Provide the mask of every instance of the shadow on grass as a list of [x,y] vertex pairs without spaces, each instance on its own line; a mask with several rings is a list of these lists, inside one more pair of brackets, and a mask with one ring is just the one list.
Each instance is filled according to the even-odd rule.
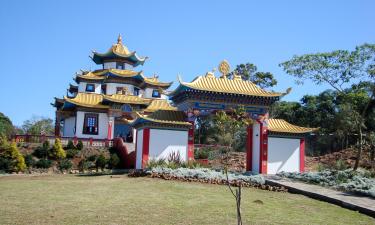
[[77,174],[74,176],[85,177],[100,176],[117,175],[125,175],[129,173],[129,169],[118,169],[114,170],[101,172],[95,172],[83,173]]

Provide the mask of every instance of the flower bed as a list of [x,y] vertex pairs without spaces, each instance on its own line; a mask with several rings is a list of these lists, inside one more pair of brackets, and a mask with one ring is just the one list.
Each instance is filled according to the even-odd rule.
[[[133,177],[144,176],[149,176],[152,178],[159,178],[167,180],[176,180],[188,182],[197,182],[213,184],[218,184],[223,185],[227,183],[226,175],[222,172],[220,172],[205,168],[197,168],[193,169],[185,168],[179,168],[175,169],[159,167],[156,167],[149,170],[143,171],[136,170],[129,173],[129,176]],[[240,184],[245,187],[254,187],[259,188],[264,190],[279,191],[286,191],[285,188],[266,185],[264,177],[260,175],[245,175],[241,174],[229,173],[228,176],[230,185],[235,186],[239,186]]]
[[328,187],[331,187],[343,191],[350,192],[367,196],[374,197],[375,199],[375,179],[370,176],[372,175],[368,172],[363,170],[354,171],[349,169],[341,171],[331,170],[327,170],[319,172],[292,173],[282,172],[278,174],[280,176],[302,181]]

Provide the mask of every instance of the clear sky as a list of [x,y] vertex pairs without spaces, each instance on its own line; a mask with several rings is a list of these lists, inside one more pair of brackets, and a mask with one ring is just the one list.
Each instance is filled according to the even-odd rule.
[[124,43],[132,50],[136,50],[139,55],[151,57],[143,66],[135,68],[150,76],[157,73],[162,81],[174,81],[173,89],[177,85],[176,75],[181,74],[184,81],[188,81],[211,70],[223,59],[227,59],[234,69],[235,64],[250,62],[256,64],[260,71],[268,71],[274,74],[279,83],[273,90],[283,91],[288,87],[293,87],[293,92],[283,100],[298,101],[304,94],[315,94],[327,88],[323,86],[318,87],[308,83],[303,86],[297,86],[291,77],[283,72],[278,64],[296,55],[342,49],[351,49],[365,42],[375,43],[375,1],[363,1],[359,0],[347,1],[277,1],[117,1],[32,1],[4,0],[0,2],[0,64],[1,68],[0,111],[10,117],[14,124],[19,125],[33,115],[44,116],[54,118],[54,109],[50,104],[57,97],[61,97],[66,94],[66,90],[75,73],[81,69],[99,69],[88,57],[93,49],[103,53],[116,41],[118,34],[122,34]]

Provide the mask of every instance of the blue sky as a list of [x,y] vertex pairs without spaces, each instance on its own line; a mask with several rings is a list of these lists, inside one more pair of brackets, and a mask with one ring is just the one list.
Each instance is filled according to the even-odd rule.
[[157,73],[162,81],[174,81],[173,89],[177,83],[176,76],[181,73],[184,81],[189,81],[217,66],[221,60],[228,59],[233,69],[236,64],[250,62],[256,64],[260,71],[268,71],[274,74],[279,83],[273,90],[283,91],[288,87],[293,87],[293,92],[283,100],[296,101],[306,94],[317,94],[328,86],[317,86],[308,83],[302,86],[297,86],[291,77],[283,72],[278,64],[289,59],[294,55],[328,51],[339,49],[351,49],[365,42],[375,43],[374,14],[375,1],[222,1],[27,1],[9,0],[0,2],[0,64],[1,68],[0,111],[10,117],[14,124],[19,125],[33,115],[44,116],[54,118],[54,109],[50,104],[55,96],[62,97],[76,72],[80,69],[99,69],[88,57],[93,49],[103,53],[116,41],[118,34],[122,34],[124,43],[132,50],[136,50],[139,55],[151,57],[143,67],[135,68],[150,76]]

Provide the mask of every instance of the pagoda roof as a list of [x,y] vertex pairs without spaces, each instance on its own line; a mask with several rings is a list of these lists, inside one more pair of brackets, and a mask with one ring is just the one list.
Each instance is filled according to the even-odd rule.
[[225,77],[223,78],[218,78],[213,75],[210,71],[206,76],[199,76],[195,78],[192,82],[183,82],[179,76],[180,85],[174,91],[169,94],[173,96],[179,92],[189,89],[197,90],[202,91],[206,91],[220,93],[224,93],[244,95],[250,96],[273,97],[278,97],[283,95],[283,93],[274,92],[270,92],[262,89],[250,81],[244,80],[240,78],[233,79],[229,79]]
[[114,102],[118,103],[127,104],[134,104],[149,105],[152,100],[150,99],[142,98],[137,96],[131,95],[117,94],[113,94],[115,95],[103,95],[104,102],[105,101]]
[[74,105],[92,108],[106,109],[110,107],[102,104],[103,99],[103,95],[99,94],[91,93],[79,93],[73,98],[64,97],[65,102],[64,103],[64,107],[69,107],[69,103]]
[[283,133],[301,134],[306,133],[314,132],[314,131],[318,130],[318,128],[314,128],[302,127],[291,124],[286,121],[282,119],[268,119],[268,130],[272,132]]
[[152,123],[168,125],[178,125],[186,127],[190,127],[192,123],[186,122],[186,115],[184,112],[180,111],[162,110],[158,110],[148,115],[144,115],[137,112],[136,113],[137,119],[135,119],[132,123],[132,125],[136,125],[144,123]]
[[164,99],[154,99],[150,104],[144,111],[147,112],[154,112],[158,110],[173,111],[177,111],[177,108],[170,105],[168,101]]
[[130,62],[133,66],[143,65],[145,61],[148,57],[141,57],[137,55],[135,51],[129,51],[129,49],[122,43],[122,39],[121,35],[119,35],[117,43],[111,46],[111,48],[105,53],[99,53],[95,51],[93,51],[93,55],[92,57],[93,61],[97,64],[102,64],[106,61],[117,60],[122,60]]
[[130,70],[110,69],[101,69],[103,70],[87,71],[83,71],[82,74],[77,75],[76,80],[76,81],[80,79],[90,80],[97,81],[101,81],[105,80],[110,77],[125,78],[132,78],[137,79],[147,84],[161,87],[165,88],[169,88],[172,84],[174,82],[160,82],[157,77],[146,77],[143,75],[143,71],[138,71],[140,72]]

